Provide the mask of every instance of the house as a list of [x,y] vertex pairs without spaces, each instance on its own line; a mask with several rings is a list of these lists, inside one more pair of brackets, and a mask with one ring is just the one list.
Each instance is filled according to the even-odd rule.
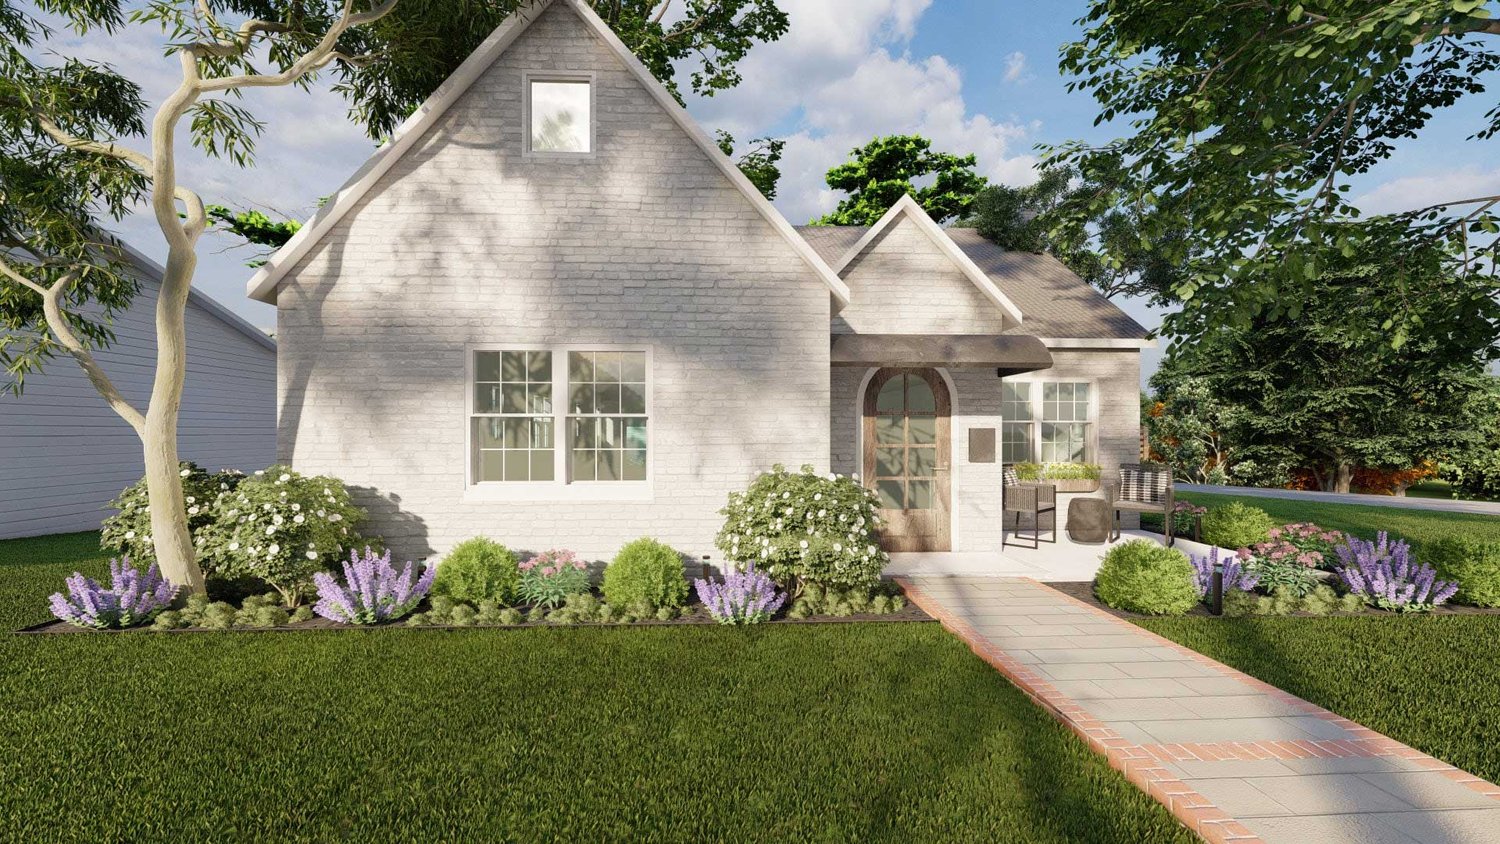
[[943,230],[909,199],[871,228],[793,228],[754,188],[583,1],[541,0],[502,25],[249,283],[249,295],[279,309],[279,456],[300,470],[345,478],[373,514],[370,528],[404,556],[429,554],[481,533],[526,550],[567,547],[600,559],[640,535],[651,535],[693,555],[711,556],[726,497],[775,463],[863,475],[889,503],[888,546],[901,549],[998,551],[1002,460],[1084,460],[1113,467],[1138,455],[1139,356],[1147,332],[1050,257],[1004,252],[968,230]]
[[[142,446],[135,432],[109,408],[75,362],[63,354],[48,362],[41,373],[28,376],[21,396],[0,395],[0,539],[98,529],[112,499],[144,474]],[[275,459],[276,345],[272,338],[199,290],[192,290],[186,309],[187,354],[186,377],[178,431],[180,457],[210,468],[262,468]],[[162,268],[126,245],[122,250],[141,287],[130,307],[113,318],[114,343],[95,352],[99,362],[123,395],[139,408],[146,407],[154,375],[156,349],[154,315]]]

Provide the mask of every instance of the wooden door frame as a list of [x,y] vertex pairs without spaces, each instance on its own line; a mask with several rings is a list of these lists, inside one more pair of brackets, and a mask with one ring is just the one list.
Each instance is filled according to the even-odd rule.
[[861,475],[868,489],[877,489],[874,469],[877,445],[875,428],[876,404],[880,389],[893,378],[900,375],[915,375],[927,383],[934,394],[936,428],[933,524],[934,532],[922,541],[882,535],[881,544],[888,551],[950,551],[952,547],[952,391],[942,373],[931,367],[880,367],[866,380],[861,401]]

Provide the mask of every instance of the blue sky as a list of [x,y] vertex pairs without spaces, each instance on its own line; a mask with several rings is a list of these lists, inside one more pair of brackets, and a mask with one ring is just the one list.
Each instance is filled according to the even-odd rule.
[[[1087,9],[1083,0],[780,0],[793,25],[783,41],[758,47],[742,65],[744,84],[709,100],[691,100],[689,110],[709,129],[726,128],[743,140],[771,133],[788,140],[778,207],[796,224],[830,209],[839,197],[822,184],[822,173],[845,158],[850,148],[880,134],[921,132],[946,151],[977,154],[981,171],[996,182],[1029,182],[1036,162],[1035,145],[1079,138],[1104,141],[1116,127],[1093,127],[1094,103],[1086,94],[1069,93],[1057,68],[1058,47],[1080,34],[1074,22]],[[257,167],[250,173],[204,158],[186,145],[181,149],[183,179],[213,201],[234,205],[268,207],[293,216],[306,216],[358,166],[373,148],[345,118],[343,100],[321,88],[310,93],[285,90],[252,92],[245,100],[268,125]],[[1401,146],[1393,159],[1357,181],[1354,193],[1367,211],[1401,210],[1456,196],[1500,192],[1500,167],[1493,143],[1467,141],[1493,99],[1480,97],[1439,115],[1421,139]],[[143,82],[149,97],[161,97],[175,80],[175,62],[161,57],[162,35],[151,28],[133,27],[117,37],[68,37],[54,46],[59,52],[107,60]],[[231,249],[229,240],[206,238],[197,285],[263,327],[275,323],[272,309],[244,298],[245,252]],[[124,221],[119,231],[149,255],[163,252],[154,224],[142,217]],[[1160,317],[1136,301],[1119,304],[1153,328]]]

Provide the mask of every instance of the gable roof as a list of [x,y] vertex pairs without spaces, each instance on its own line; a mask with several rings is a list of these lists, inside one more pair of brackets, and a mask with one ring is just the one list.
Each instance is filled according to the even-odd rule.
[[839,307],[849,302],[849,288],[821,255],[803,239],[694,120],[584,0],[533,0],[529,6],[511,15],[439,86],[308,222],[261,267],[247,283],[248,297],[274,304],[277,286],[287,272],[323,237],[438,120],[545,10],[555,4],[569,7],[610,50],[762,216],[824,282]]
[[[190,300],[233,329],[247,336],[258,344],[274,352],[277,348],[275,339],[207,294],[194,287],[189,287],[188,296]],[[165,270],[162,266],[121,239],[113,237],[113,246],[149,280],[159,285],[163,279]]]
[[[1005,250],[970,228],[949,228],[940,230],[1025,316],[1024,324],[1005,333],[1023,333],[1051,340],[1109,340],[1130,341],[1133,347],[1145,342],[1149,331],[1051,255]],[[871,228],[858,226],[800,226],[796,230],[829,261],[836,263],[867,235]]]
[[833,269],[842,277],[848,267],[898,219],[904,217],[910,219],[960,270],[986,297],[1018,324],[1024,321],[1023,313],[968,256],[948,236],[909,193],[895,203],[877,223],[871,227],[833,263]]

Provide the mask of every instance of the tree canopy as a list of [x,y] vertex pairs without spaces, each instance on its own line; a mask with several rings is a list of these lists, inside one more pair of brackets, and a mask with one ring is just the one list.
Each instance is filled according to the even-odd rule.
[[[1106,296],[1143,296],[1159,304],[1172,300],[1183,275],[1181,266],[1172,259],[1179,251],[1180,232],[1165,237],[1166,249],[1151,243],[1143,233],[1142,213],[1137,208],[1096,205],[1086,201],[1112,188],[1096,183],[1077,183],[1077,170],[1066,166],[1054,166],[1043,168],[1036,183],[1022,187],[994,184],[982,189],[973,206],[973,216],[964,223],[973,226],[984,236],[1006,249],[1053,255]],[[1084,203],[1091,213],[1087,215],[1068,213],[1071,205]]]
[[[1415,250],[1420,242],[1443,242],[1451,274],[1484,276],[1494,291],[1498,196],[1451,196],[1432,206],[1379,218],[1362,217],[1349,196],[1352,180],[1391,156],[1398,142],[1420,136],[1440,109],[1485,91],[1484,75],[1500,67],[1500,27],[1484,0],[1260,0],[1230,4],[1183,0],[1094,0],[1081,22],[1085,34],[1063,50],[1062,69],[1074,77],[1069,89],[1091,93],[1099,105],[1097,122],[1128,120],[1128,135],[1101,145],[1073,142],[1049,150],[1052,160],[1077,166],[1085,181],[1123,172],[1120,190],[1129,204],[1149,209],[1142,235],[1159,246],[1170,232],[1183,232],[1181,245],[1167,251],[1188,270],[1175,289],[1184,302],[1184,316],[1168,326],[1198,330],[1230,324],[1243,328],[1259,317],[1279,318],[1306,299],[1334,256],[1353,257],[1393,237]],[[1392,287],[1378,297],[1387,318],[1376,323],[1397,348],[1420,329],[1418,300],[1443,292],[1440,287]],[[1084,195],[1071,204],[1071,213],[1088,219],[1117,198]],[[1500,107],[1473,128],[1476,140],[1500,133]]]
[[[976,157],[972,154],[962,156],[932,151],[932,141],[916,135],[878,137],[851,152],[851,161],[828,170],[827,185],[848,194],[831,213],[812,221],[812,225],[874,225],[903,195],[910,194],[939,224],[968,216],[978,194],[987,184],[986,179],[975,172]],[[914,183],[928,178],[932,180],[926,187],[917,188]]]
[[[763,137],[752,140],[736,160],[737,166],[766,199],[774,201],[781,175],[780,162],[786,142],[777,138]],[[725,130],[717,130],[716,142],[721,151],[732,159],[735,155],[735,137]]]

